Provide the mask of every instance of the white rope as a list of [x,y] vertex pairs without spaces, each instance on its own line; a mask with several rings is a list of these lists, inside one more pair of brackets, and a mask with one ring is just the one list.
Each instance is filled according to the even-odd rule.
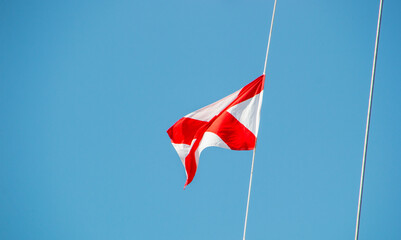
[[254,162],[255,155],[256,149],[256,145],[255,143],[255,147],[253,151],[253,155],[251,169],[250,179],[249,186],[248,195],[247,204],[245,220],[244,231],[243,236],[243,240],[245,240],[246,230],[247,224],[248,212],[249,206],[250,196],[252,181],[253,174]]
[[[252,183],[253,171],[254,167],[254,163],[256,148],[256,144],[255,142],[255,147],[253,151],[252,163],[251,168],[250,178],[249,185],[247,203],[246,212],[244,228],[243,236],[243,240],[245,240],[247,224],[248,214],[250,198],[251,189]],[[275,0],[274,4],[272,17],[269,35],[267,48],[265,60],[264,67],[263,75],[265,75],[266,67],[268,56],[272,31],[275,13],[276,6],[277,0]]]
[[362,199],[363,189],[364,177],[366,160],[368,143],[369,129],[370,123],[371,111],[373,95],[375,75],[376,68],[377,52],[379,40],[380,29],[382,9],[383,0],[380,0],[380,6],[379,10],[377,28],[374,54],[372,71],[371,80],[370,92],[368,109],[365,136],[362,165],[360,185],[359,194],[358,208],[357,215],[355,235],[355,240],[358,240],[359,236],[359,231],[360,219]]
[[272,17],[270,29],[269,35],[267,48],[266,53],[264,67],[263,74],[267,73],[266,72],[266,68],[268,56],[270,44],[271,36],[273,25],[275,13],[276,6],[277,0],[275,0],[274,5]]

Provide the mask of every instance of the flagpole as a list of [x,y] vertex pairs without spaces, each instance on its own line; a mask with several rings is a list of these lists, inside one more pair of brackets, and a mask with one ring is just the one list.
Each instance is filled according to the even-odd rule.
[[[247,224],[248,214],[250,198],[251,189],[253,173],[254,166],[254,162],[256,150],[256,141],[255,143],[255,147],[253,151],[253,155],[252,160],[250,177],[248,193],[247,203],[245,220],[243,236],[243,240],[245,240]],[[266,72],[266,67],[268,56],[270,44],[271,37],[274,19],[276,6],[277,0],[275,0],[274,4],[272,17],[268,41],[267,47],[265,60],[263,74],[264,76]]]
[[362,166],[361,175],[359,194],[359,198],[358,205],[356,225],[355,236],[355,240],[358,240],[359,236],[360,217],[361,211],[363,188],[365,169],[366,160],[368,143],[369,129],[370,123],[371,111],[373,95],[375,75],[376,67],[377,53],[379,41],[380,30],[382,10],[383,0],[380,0],[380,4],[378,16],[378,19],[376,35],[374,55],[373,62],[371,80],[370,92],[366,126],[365,135]]

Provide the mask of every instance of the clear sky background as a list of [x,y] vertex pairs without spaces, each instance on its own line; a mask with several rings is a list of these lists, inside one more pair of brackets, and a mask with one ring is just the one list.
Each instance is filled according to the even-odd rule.
[[[195,180],[184,191],[185,171],[171,143],[165,131],[180,118],[237,90],[262,74],[272,10],[274,1],[215,0],[211,1],[0,1],[0,240],[95,239],[242,239],[252,152],[210,148],[203,151]],[[284,1],[278,0],[272,35],[248,221],[247,239],[334,239],[353,239],[355,227],[364,138],[379,0],[375,1]],[[360,240],[401,239],[401,1],[389,0],[384,3],[360,229]]]

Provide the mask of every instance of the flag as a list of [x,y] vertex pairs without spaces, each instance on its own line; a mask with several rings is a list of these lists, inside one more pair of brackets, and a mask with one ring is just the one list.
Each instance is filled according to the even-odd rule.
[[184,188],[192,181],[195,175],[199,161],[200,154],[205,148],[213,146],[234,150],[253,150],[255,146],[259,127],[260,111],[262,103],[265,75],[262,75],[244,87],[220,100],[187,115],[180,119],[172,126],[167,131],[172,143],[180,158],[185,168],[187,179]]

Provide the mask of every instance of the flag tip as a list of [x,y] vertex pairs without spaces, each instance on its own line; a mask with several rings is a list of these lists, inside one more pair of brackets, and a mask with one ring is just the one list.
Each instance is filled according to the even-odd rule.
[[184,186],[183,190],[185,190],[185,189],[190,182],[187,180],[189,179],[187,179]]

